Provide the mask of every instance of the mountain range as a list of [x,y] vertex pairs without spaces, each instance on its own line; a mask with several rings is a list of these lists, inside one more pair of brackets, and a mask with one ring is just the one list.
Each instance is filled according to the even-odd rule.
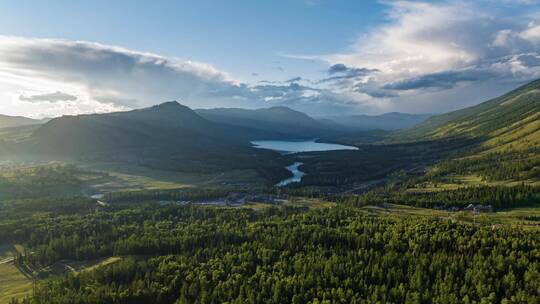
[[[79,159],[103,158],[110,160],[134,161],[142,165],[175,170],[217,170],[241,168],[269,168],[275,165],[282,168],[285,159],[274,152],[252,148],[250,141],[268,139],[322,138],[326,141],[343,142],[356,136],[384,137],[384,142],[400,145],[424,141],[436,143],[441,140],[442,150],[448,139],[466,139],[465,144],[457,146],[467,148],[470,156],[484,157],[486,153],[506,153],[510,151],[520,151],[528,153],[520,158],[513,154],[507,160],[520,159],[534,167],[539,157],[537,152],[540,147],[540,79],[517,89],[502,96],[471,107],[448,113],[434,116],[390,113],[374,117],[363,116],[350,116],[333,120],[313,118],[303,113],[282,107],[252,110],[242,109],[225,109],[193,110],[174,101],[147,108],[123,112],[58,117],[38,126],[31,126],[39,121],[18,117],[12,118],[0,117],[17,131],[17,124],[30,124],[28,131],[17,133],[16,142],[4,139],[0,144],[1,151],[18,155],[29,154],[33,155]],[[411,128],[385,133],[364,131],[366,129],[395,129],[414,124]],[[490,158],[485,164],[489,166]],[[4,133],[0,132],[0,140]]]
[[200,109],[195,111],[201,116],[211,121],[222,124],[280,133],[285,136],[290,136],[300,138],[319,137],[340,131],[339,125],[333,125],[319,121],[311,117],[304,113],[285,107],[270,107],[272,108],[260,109],[220,108],[214,109]]
[[35,125],[44,123],[48,120],[46,119],[41,120],[18,116],[12,116],[4,115],[0,114],[0,129],[5,128],[17,127],[29,125]]

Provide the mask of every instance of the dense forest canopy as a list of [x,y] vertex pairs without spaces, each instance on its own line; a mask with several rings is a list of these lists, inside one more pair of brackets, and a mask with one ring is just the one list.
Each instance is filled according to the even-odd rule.
[[270,208],[262,211],[194,206],[162,206],[148,205],[121,210],[44,218],[31,222],[20,220],[3,227],[2,231],[27,240],[29,247],[34,253],[19,257],[18,263],[25,263],[35,268],[65,259],[87,259],[112,256],[124,256],[120,262],[77,274],[71,273],[37,283],[34,297],[23,301],[30,303],[316,303],[536,303],[540,295],[538,284],[540,277],[540,238],[536,231],[469,226],[440,219],[424,219],[412,218],[398,219],[368,216],[354,208],[346,207],[307,211],[291,208]]

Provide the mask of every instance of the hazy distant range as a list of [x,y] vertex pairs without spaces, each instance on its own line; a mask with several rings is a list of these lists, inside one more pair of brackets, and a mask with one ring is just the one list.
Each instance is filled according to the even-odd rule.
[[[236,125],[253,127],[253,125],[258,125],[266,129],[265,127],[276,127],[276,122],[279,122],[281,126],[296,125],[300,124],[311,129],[350,130],[350,131],[361,130],[393,130],[406,129],[424,121],[432,115],[428,114],[411,114],[394,112],[377,115],[358,115],[326,116],[314,118],[304,113],[296,111],[286,107],[272,107],[261,109],[251,110],[245,109],[233,108],[200,109],[195,111],[203,117],[209,120],[221,123]],[[0,114],[0,128],[7,128],[41,124],[45,123],[51,119],[34,119],[18,116],[9,116]]]
[[426,120],[432,114],[412,114],[393,112],[377,115],[345,115],[323,116],[314,118],[304,113],[285,107],[272,107],[270,108],[252,110],[236,108],[196,109],[196,113],[209,120],[217,122],[248,127],[253,127],[254,124],[263,125],[267,123],[273,125],[277,122],[284,126],[289,125],[302,125],[311,129],[342,130],[346,129],[351,131],[362,130],[396,130],[409,128]]

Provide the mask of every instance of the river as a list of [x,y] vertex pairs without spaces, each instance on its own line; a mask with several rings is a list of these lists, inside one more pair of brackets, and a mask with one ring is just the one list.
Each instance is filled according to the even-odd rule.
[[[358,147],[335,144],[316,142],[315,138],[312,140],[300,140],[294,141],[272,140],[251,141],[255,148],[274,150],[286,154],[290,154],[304,152],[316,152],[338,150],[358,150]],[[303,164],[302,162],[296,162],[284,168],[292,172],[293,176],[283,180],[275,185],[280,187],[288,185],[292,183],[300,182],[305,173],[299,170],[299,166]]]
[[301,162],[296,162],[291,165],[286,167],[286,169],[290,171],[293,175],[293,176],[283,180],[275,185],[279,187],[288,185],[288,184],[300,182],[305,173],[299,170],[299,165],[300,167],[303,163]]

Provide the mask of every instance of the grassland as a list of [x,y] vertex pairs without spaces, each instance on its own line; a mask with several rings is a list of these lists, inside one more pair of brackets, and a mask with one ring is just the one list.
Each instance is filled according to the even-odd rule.
[[470,175],[456,175],[448,176],[438,179],[437,182],[425,182],[415,185],[415,187],[407,189],[406,191],[419,193],[424,192],[430,192],[448,190],[454,190],[474,186],[505,186],[509,187],[516,186],[523,184],[533,186],[540,186],[540,180],[534,180],[534,179],[518,181],[514,180],[498,181],[489,181],[484,179],[478,175],[472,174]]
[[18,268],[14,264],[11,258],[14,256],[17,251],[22,252],[22,245],[4,244],[0,244],[0,304],[8,303],[13,298],[22,298],[26,295],[30,295],[32,288],[32,281],[20,272]]
[[94,162],[80,164],[84,169],[91,170],[106,171],[109,177],[100,182],[92,184],[92,188],[97,192],[104,193],[118,191],[122,192],[127,191],[170,189],[179,189],[179,188],[200,186],[209,187],[224,187],[233,186],[248,187],[252,188],[264,185],[265,181],[253,170],[233,170],[221,172],[216,172],[212,174],[158,170],[152,169],[131,164],[117,163],[102,163]]
[[[525,229],[540,229],[540,205],[531,205],[531,206],[508,209],[500,211],[475,214],[469,211],[459,211],[455,212],[426,208],[422,208],[405,205],[391,204],[385,204],[381,205],[371,205],[360,208],[362,211],[369,215],[401,218],[408,217],[415,217],[438,218],[466,224],[483,225],[496,227],[501,226],[506,226],[517,227]],[[313,198],[295,198],[282,204],[288,206],[315,208],[331,208],[337,206],[336,203]],[[241,207],[259,210],[273,206],[272,204],[257,202],[251,202]]]
[[499,226],[505,226],[518,227],[524,229],[540,229],[540,206],[533,206],[516,208],[500,211],[477,214],[467,211],[452,212],[443,210],[438,210],[401,205],[391,204],[387,204],[383,206],[368,206],[361,208],[368,214],[378,216],[403,217],[435,217],[465,224],[469,224],[491,226],[495,228]]
[[16,127],[6,128],[0,128],[0,141],[4,140],[7,141],[15,141],[15,142],[28,138],[34,131],[38,129],[41,125],[35,124],[37,125],[32,125]]
[[[31,294],[32,290],[32,279],[24,275],[15,265],[12,261],[4,263],[0,262],[0,304],[8,304],[13,297],[19,299]],[[60,261],[40,271],[43,277],[55,276],[62,275],[68,272],[78,273],[86,271],[92,271],[99,267],[109,265],[121,261],[122,257],[110,257],[106,258],[83,261]],[[17,249],[11,245],[4,244],[0,246],[3,256],[6,257],[13,253]]]
[[[313,209],[324,208],[328,208],[335,207],[336,203],[313,198],[298,197],[294,197],[291,199],[286,201],[281,204],[282,206],[299,207],[303,207]],[[267,203],[261,202],[250,202],[242,206],[242,208],[248,208],[256,210],[260,210],[274,206],[275,205]]]
[[13,298],[22,298],[25,296],[30,294],[32,289],[32,281],[28,278],[23,275],[12,262],[8,263],[0,264],[0,304],[7,304]]
[[91,271],[99,267],[113,264],[121,260],[123,257],[109,257],[105,258],[81,261],[65,260],[57,262],[42,270],[46,276],[57,275],[62,275],[69,271],[75,273],[79,273],[85,271]]

